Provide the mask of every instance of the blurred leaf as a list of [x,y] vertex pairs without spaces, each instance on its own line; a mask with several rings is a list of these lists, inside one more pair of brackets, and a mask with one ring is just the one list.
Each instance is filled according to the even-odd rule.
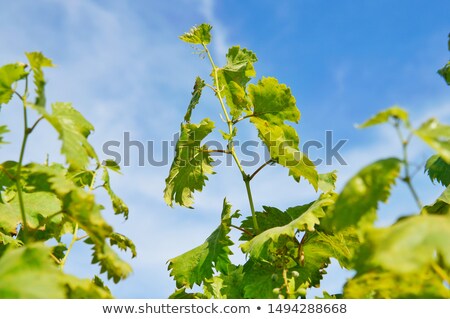
[[231,205],[224,200],[223,204],[223,208],[221,216],[221,223],[217,229],[209,236],[203,244],[181,255],[169,260],[169,264],[170,276],[174,277],[178,288],[185,287],[191,287],[195,284],[200,285],[206,279],[211,278],[214,272],[214,268],[218,271],[226,274],[230,263],[229,257],[232,253],[229,247],[233,244],[228,235],[230,228],[232,216],[230,215]]
[[132,258],[136,257],[137,255],[136,249],[135,245],[132,240],[125,236],[121,234],[117,233],[112,233],[109,237],[111,246],[116,246],[120,249],[124,251],[130,250],[132,254]]
[[376,161],[361,170],[353,177],[349,181],[345,186],[336,201],[334,208],[327,217],[326,224],[336,230],[340,230],[352,226],[371,226],[376,218],[376,212],[379,202],[386,202],[389,197],[391,188],[399,174],[401,165],[401,161],[396,158],[389,158]]
[[13,84],[18,81],[25,78],[29,73],[25,71],[26,65],[22,63],[16,63],[14,64],[8,64],[0,67],[0,106],[9,102],[12,97],[14,93],[14,89],[12,87]]
[[[93,255],[92,264],[100,264],[100,273],[104,273],[106,272],[108,279],[113,279],[114,283],[117,283],[121,280],[125,279],[129,276],[132,271],[131,266],[120,258],[114,250],[108,245],[104,244],[105,245],[94,245],[92,249],[93,251]],[[94,243],[88,239],[89,240],[84,241],[89,244]]]
[[211,39],[211,34],[210,34],[212,27],[211,25],[204,23],[197,26],[192,27],[189,32],[184,33],[184,34],[179,37],[182,41],[193,44],[203,44],[205,45],[210,43]]
[[193,204],[193,192],[202,190],[206,180],[208,180],[207,174],[213,174],[213,169],[211,165],[213,160],[209,155],[206,145],[201,146],[202,140],[214,129],[214,123],[208,119],[204,119],[198,124],[182,124],[180,137],[176,145],[176,154],[170,169],[169,176],[165,179],[166,187],[164,191],[164,200],[171,207],[174,202],[182,206],[189,207]]
[[9,132],[9,130],[7,126],[5,125],[0,125],[0,145],[3,144],[9,144],[3,140],[3,135],[8,132]]
[[397,106],[393,106],[378,113],[365,122],[359,125],[358,124],[358,128],[364,128],[368,127],[385,123],[387,123],[390,118],[397,119],[399,119],[407,123],[409,122],[409,116],[406,110]]
[[36,97],[35,105],[42,107],[45,107],[46,102],[45,91],[45,84],[46,84],[43,73],[42,68],[45,67],[55,67],[50,59],[46,57],[40,52],[27,52],[26,55],[29,61],[31,68],[33,72],[34,83],[36,88],[36,92],[37,96]]
[[337,177],[337,171],[335,170],[333,171],[328,173],[320,174],[318,176],[319,180],[318,181],[318,188],[322,191],[326,193],[326,192],[330,192],[335,190]]
[[442,124],[436,119],[431,119],[420,125],[422,126],[413,132],[438,153],[439,156],[448,164],[450,164],[450,126]]

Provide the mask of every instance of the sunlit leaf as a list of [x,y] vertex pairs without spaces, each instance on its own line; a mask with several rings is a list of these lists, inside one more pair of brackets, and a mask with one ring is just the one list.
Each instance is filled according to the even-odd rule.
[[0,105],[8,103],[11,99],[12,95],[14,94],[14,90],[12,86],[15,82],[25,78],[28,74],[25,69],[26,65],[22,63],[17,63],[13,64],[8,64],[0,67]]
[[197,77],[194,86],[190,103],[189,103],[187,111],[185,115],[184,120],[186,123],[190,123],[192,112],[196,106],[198,104],[201,97],[202,91],[205,86],[205,82],[199,77]]
[[427,214],[432,214],[443,215],[445,214],[450,215],[450,186],[448,186],[435,202],[431,205],[427,206],[429,205],[423,207],[423,212]]
[[357,126],[360,128],[364,128],[372,126],[381,124],[386,123],[391,119],[398,119],[408,123],[409,119],[409,116],[406,110],[397,106],[393,106],[378,113],[365,122]]
[[413,132],[438,153],[439,156],[448,164],[450,164],[450,125],[441,124],[437,119],[430,119],[421,125],[421,126]]
[[230,231],[231,219],[231,206],[224,199],[223,210],[221,216],[221,223],[217,229],[209,236],[203,244],[181,255],[169,260],[169,266],[170,274],[175,280],[178,288],[184,287],[191,287],[195,284],[200,285],[204,280],[212,277],[215,269],[223,273],[227,273],[228,267],[231,263],[229,257],[232,253],[229,247],[233,244],[228,235]]
[[182,41],[193,44],[209,44],[211,40],[211,33],[212,26],[208,24],[204,23],[197,26],[192,27],[189,32],[184,33],[184,34],[179,37]]
[[112,233],[109,237],[111,246],[116,246],[120,249],[124,251],[130,250],[132,254],[132,258],[136,257],[137,255],[136,249],[135,245],[132,240],[125,236],[121,234],[117,233]]
[[45,67],[53,67],[55,66],[50,59],[46,57],[40,52],[27,52],[26,55],[33,73],[34,82],[37,96],[36,97],[35,105],[42,107],[44,107],[46,103],[45,90],[45,84],[46,84],[43,73],[42,68]]
[[[107,192],[110,198],[112,203],[113,209],[116,215],[119,215],[121,214],[126,218],[124,219],[128,219],[129,212],[129,208],[121,198],[115,194],[111,187],[109,173],[107,167],[103,167],[103,170],[102,179],[104,182],[103,187]],[[113,170],[117,170],[116,166]]]
[[169,175],[166,179],[166,187],[164,191],[164,199],[167,204],[172,206],[174,202],[182,206],[190,207],[193,203],[193,192],[202,190],[205,183],[208,179],[207,174],[213,174],[213,169],[211,163],[213,161],[207,150],[207,146],[201,144],[202,140],[214,129],[214,123],[208,119],[204,119],[198,124],[182,124],[180,137],[176,145],[176,153],[170,170]]

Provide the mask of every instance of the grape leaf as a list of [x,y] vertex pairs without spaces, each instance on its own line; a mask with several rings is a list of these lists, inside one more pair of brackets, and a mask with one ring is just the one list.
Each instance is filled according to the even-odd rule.
[[430,271],[425,271],[412,274],[400,274],[378,270],[360,274],[349,280],[344,287],[344,298],[350,298],[365,299],[369,298],[382,299],[415,299],[419,298],[421,299],[450,298],[450,290],[443,284],[442,279]]
[[60,281],[61,272],[57,268],[55,264],[50,258],[50,249],[42,244],[35,243],[19,248],[7,250],[0,260],[0,298],[9,298],[13,299],[18,298],[65,298],[65,293],[64,287]]
[[328,173],[320,174],[318,176],[318,187],[321,191],[326,192],[330,192],[335,190],[336,186],[337,175],[337,171],[335,170],[333,171]]
[[46,103],[45,90],[45,84],[46,84],[43,73],[42,68],[45,67],[55,67],[50,59],[46,57],[40,52],[27,52],[26,55],[33,73],[34,82],[36,89],[36,94],[37,94],[36,98],[35,105],[39,106],[44,107]]
[[97,280],[81,279],[74,276],[64,275],[61,281],[65,284],[66,292],[66,298],[75,299],[109,299],[113,298],[108,288],[105,286],[102,287],[97,284],[100,279],[96,275]]
[[[450,61],[440,69],[438,70],[438,74],[442,76],[448,85],[450,85]],[[450,33],[449,36],[448,45],[448,49],[450,52]]]
[[425,167],[425,172],[427,172],[432,182],[436,181],[447,187],[450,183],[450,164],[446,163],[441,157],[437,155],[432,155],[427,161]]
[[240,245],[241,249],[255,259],[265,259],[267,255],[269,244],[272,242],[277,242],[280,236],[285,235],[291,238],[295,236],[296,231],[308,230],[312,232],[320,222],[318,219],[325,216],[324,208],[334,203],[334,195],[329,193],[326,194],[323,194],[305,211],[300,214],[300,216],[283,226],[274,227],[266,230],[253,238],[251,240]]
[[428,267],[439,259],[450,269],[450,215],[421,215],[419,216],[411,216],[403,219],[390,227],[378,229],[374,229],[367,233],[364,243],[358,255],[358,260],[355,268],[359,271],[363,271],[375,267],[381,267],[386,270],[397,273],[411,273],[421,271],[424,267]]
[[391,118],[395,119],[399,119],[405,122],[405,123],[409,123],[409,116],[406,110],[397,106],[393,106],[378,113],[363,123],[357,126],[359,128],[364,128],[385,123]]
[[59,134],[59,138],[62,142],[61,153],[65,155],[67,163],[69,163],[73,169],[77,169],[84,170],[89,163],[89,158],[98,159],[94,149],[87,140],[87,138],[94,129],[91,123],[86,120],[81,113],[74,109],[70,103],[57,102],[52,104],[52,114],[48,113],[43,107],[35,106],[35,108],[40,114],[46,118],[48,122],[52,125]]
[[223,208],[221,216],[221,223],[217,229],[209,236],[203,244],[183,254],[169,260],[168,268],[170,271],[170,275],[175,278],[177,288],[188,287],[192,288],[194,284],[200,285],[206,279],[211,278],[214,272],[213,267],[218,271],[226,274],[230,263],[229,257],[232,253],[229,247],[233,244],[228,235],[230,231],[231,219],[231,205],[224,200],[223,204]]
[[209,155],[206,145],[201,146],[201,141],[214,129],[214,123],[208,119],[204,119],[198,124],[182,124],[180,137],[176,145],[176,154],[170,169],[169,175],[166,179],[166,187],[164,191],[164,199],[167,204],[172,206],[174,202],[182,206],[189,207],[193,204],[193,195],[194,191],[201,191],[205,183],[208,179],[207,174],[212,174],[213,170],[211,164],[213,160]]
[[29,73],[25,71],[26,65],[22,63],[17,63],[13,64],[8,64],[0,67],[0,105],[8,103],[11,99],[14,92],[12,85],[16,82],[26,77]]
[[[41,221],[45,218],[61,211],[61,202],[53,193],[43,192],[37,192],[33,193],[22,193],[28,227],[37,228],[41,225]],[[22,222],[20,207],[18,196],[15,196],[9,203],[0,203],[0,229],[9,234],[15,234],[18,224]]]
[[129,212],[129,208],[128,207],[120,197],[115,194],[111,187],[109,173],[106,165],[103,168],[103,172],[102,179],[104,182],[103,187],[107,192],[110,198],[112,203],[113,209],[116,215],[120,215],[121,214],[123,215],[125,219],[128,219]]
[[242,299],[244,295],[243,278],[244,277],[243,266],[237,266],[230,264],[228,270],[226,274],[222,273],[220,274],[220,278],[223,280],[222,287],[220,292],[223,298],[230,299]]
[[421,125],[418,129],[413,132],[432,148],[437,151],[439,156],[448,164],[450,164],[450,126],[439,123],[439,121],[435,119],[430,119]]
[[137,255],[135,244],[127,237],[121,234],[117,233],[112,233],[109,237],[111,246],[117,245],[116,246],[120,249],[124,251],[130,250],[132,254],[132,258],[135,258]]
[[444,215],[445,214],[450,215],[450,186],[448,186],[440,196],[432,205],[423,207],[423,211],[421,213],[429,214]]
[[7,126],[5,125],[0,125],[0,145],[2,144],[6,144],[8,143],[3,140],[3,135],[8,132],[9,132],[9,130]]
[[201,97],[202,91],[205,86],[205,82],[199,77],[197,77],[194,86],[192,94],[192,97],[185,115],[184,120],[186,123],[190,123],[192,112],[195,108],[197,104],[198,104]]
[[253,105],[253,111],[250,121],[254,124],[258,131],[258,135],[268,148],[271,158],[278,163],[285,167],[289,168],[289,174],[298,182],[302,176],[310,182],[317,191],[318,185],[318,175],[313,163],[308,159],[306,155],[299,151],[299,139],[297,133],[293,127],[284,123],[287,121],[298,123],[300,117],[300,113],[296,105],[295,99],[286,85],[278,83],[277,79],[268,77],[260,80],[257,85],[250,84],[248,87],[249,95]]
[[209,299],[209,297],[208,297],[202,293],[198,292],[194,293],[190,293],[186,292],[186,287],[182,287],[184,288],[178,289],[167,298],[172,299]]
[[193,44],[203,44],[205,45],[210,43],[211,39],[211,34],[210,34],[212,27],[211,25],[204,23],[197,26],[195,26],[190,29],[190,31],[185,33],[179,37],[182,41]]
[[[120,258],[114,250],[107,244],[101,245],[95,244],[92,249],[93,253],[92,264],[100,264],[100,273],[104,273],[106,272],[108,279],[113,279],[114,283],[118,283],[120,280],[125,279],[129,276],[132,271],[131,266]],[[85,242],[89,244],[95,243],[92,240],[88,239]]]
[[390,190],[399,174],[401,165],[401,161],[396,158],[389,158],[376,161],[361,170],[347,182],[337,199],[334,208],[327,217],[325,224],[330,226],[336,230],[341,230],[347,227],[359,225],[361,227],[372,225],[376,218],[376,210],[378,206],[378,202],[386,202],[390,194]]
[[247,84],[256,74],[253,64],[257,61],[256,55],[251,51],[244,48],[241,49],[238,45],[231,47],[226,55],[226,65],[223,67],[217,70],[218,84],[216,82],[216,85],[225,98],[230,109],[230,113],[233,119],[236,119],[240,117],[243,111],[250,111],[250,107],[251,103],[245,90]]
[[272,299],[277,297],[273,290],[282,286],[284,283],[281,270],[276,267],[272,264],[266,263],[260,263],[250,258],[244,265],[243,271],[244,275],[242,280],[244,292],[244,298],[256,299]]
[[214,277],[204,280],[203,288],[204,292],[204,295],[208,298],[221,299],[225,299],[221,292],[221,290],[223,287],[223,279],[217,276],[214,276]]

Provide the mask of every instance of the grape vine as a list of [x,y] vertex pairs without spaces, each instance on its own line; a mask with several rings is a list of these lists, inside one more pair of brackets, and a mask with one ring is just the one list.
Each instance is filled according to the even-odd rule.
[[[431,118],[415,129],[410,122],[408,112],[397,105],[382,111],[359,126],[365,128],[377,125],[390,124],[398,135],[403,154],[401,158],[392,157],[378,160],[363,168],[349,180],[339,193],[335,190],[336,172],[318,173],[313,163],[300,151],[298,134],[290,123],[299,123],[300,113],[290,89],[273,77],[263,77],[253,84],[249,81],[257,75],[254,66],[258,59],[253,52],[239,46],[232,46],[226,55],[226,64],[222,67],[217,66],[209,49],[212,26],[202,23],[181,36],[181,40],[197,47],[199,54],[208,58],[212,69],[210,84],[197,76],[176,147],[176,153],[166,181],[164,199],[169,206],[175,204],[192,208],[194,193],[203,189],[213,169],[211,152],[223,152],[232,157],[245,185],[248,201],[247,214],[241,215],[224,199],[219,225],[202,244],[168,261],[168,268],[177,288],[170,298],[305,298],[310,287],[319,287],[332,258],[337,260],[341,267],[355,271],[355,275],[346,282],[342,292],[334,294],[324,293],[324,298],[450,298],[450,176],[450,126]],[[305,180],[318,192],[317,199],[309,203],[284,209],[268,206],[256,212],[251,186],[254,177],[269,164],[277,164],[286,168],[295,181]],[[412,137],[422,140],[436,152],[427,162],[424,169],[432,181],[442,184],[444,190],[434,203],[424,206],[414,185],[408,151]],[[234,148],[234,140],[238,133],[236,124],[244,121],[255,127],[270,156],[270,160],[251,173],[245,171]],[[220,131],[227,144],[226,150],[211,150],[202,142],[215,128],[215,123],[207,117],[196,124],[191,122],[191,116],[205,89],[211,89],[218,101],[227,131]],[[403,217],[388,227],[380,228],[375,225],[379,203],[388,201],[393,185],[399,181],[406,184],[417,207],[417,213]],[[240,232],[240,248],[247,257],[244,265],[235,265],[229,260],[234,244],[229,235],[232,230]],[[439,72],[449,84],[449,68],[447,63]],[[201,292],[193,286],[202,287]]]
[[[0,107],[17,107],[12,98],[17,98],[23,111],[23,137],[17,158],[0,163],[0,298],[112,298],[111,293],[100,277],[95,275],[93,279],[81,279],[64,272],[64,268],[74,245],[82,241],[92,247],[92,263],[100,265],[100,273],[104,273],[116,283],[130,275],[131,267],[119,257],[112,246],[131,252],[132,257],[136,257],[136,249],[132,241],[124,235],[114,232],[102,215],[103,206],[95,200],[94,191],[102,187],[109,195],[114,212],[128,219],[128,207],[113,191],[110,184],[110,172],[120,172],[119,166],[111,160],[101,162],[87,138],[95,128],[69,103],[56,102],[51,105],[51,111],[46,108],[44,68],[53,67],[52,61],[39,52],[26,53],[27,63],[12,63],[0,67]],[[42,122],[47,122],[55,129],[61,142],[61,152],[66,159],[66,163],[35,162],[25,163],[24,158],[30,136]],[[0,145],[6,143],[4,136],[10,131],[7,125],[0,125]],[[31,124],[29,112],[37,113],[37,119]],[[31,98],[31,78],[34,85],[34,102]],[[70,241],[64,240],[64,235],[71,237]]]

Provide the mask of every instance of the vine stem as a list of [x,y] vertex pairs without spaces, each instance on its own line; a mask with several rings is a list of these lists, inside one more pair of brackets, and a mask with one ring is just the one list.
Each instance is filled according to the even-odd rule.
[[67,251],[60,263],[60,267],[62,271],[63,270],[68,256],[70,253],[74,245],[77,240],[77,235],[79,226],[78,223],[75,223],[75,225],[72,239]]
[[408,153],[407,149],[410,141],[411,136],[409,136],[406,140],[404,137],[399,124],[399,120],[395,120],[394,126],[396,130],[402,145],[403,160],[402,158],[402,160],[404,164],[404,176],[402,180],[406,183],[420,211],[422,210],[423,205],[412,183],[412,178],[410,172],[410,165],[408,157]]
[[[259,232],[259,228],[256,216],[252,194],[250,184],[250,177],[246,173],[243,168],[237,156],[232,138],[228,143],[228,147],[231,154],[237,166],[240,171],[244,181],[246,188],[247,195],[249,203],[252,216],[253,224],[254,228],[257,233]],[[231,120],[224,103],[221,91],[218,86],[219,84],[218,73],[218,69],[213,59],[209,50],[205,44],[202,45],[207,55],[211,65],[213,69],[214,79],[216,87],[215,91],[218,98],[229,129],[229,133],[232,137],[233,131],[233,121]]]
[[26,146],[29,134],[32,133],[28,126],[27,106],[28,81],[28,76],[25,79],[25,90],[23,96],[17,93],[16,94],[21,98],[23,106],[23,115],[24,131],[19,158],[16,174],[16,184],[20,210],[22,222],[22,228],[23,234],[22,238],[24,243],[28,242],[27,241],[28,227],[22,190],[21,179],[21,174]]

